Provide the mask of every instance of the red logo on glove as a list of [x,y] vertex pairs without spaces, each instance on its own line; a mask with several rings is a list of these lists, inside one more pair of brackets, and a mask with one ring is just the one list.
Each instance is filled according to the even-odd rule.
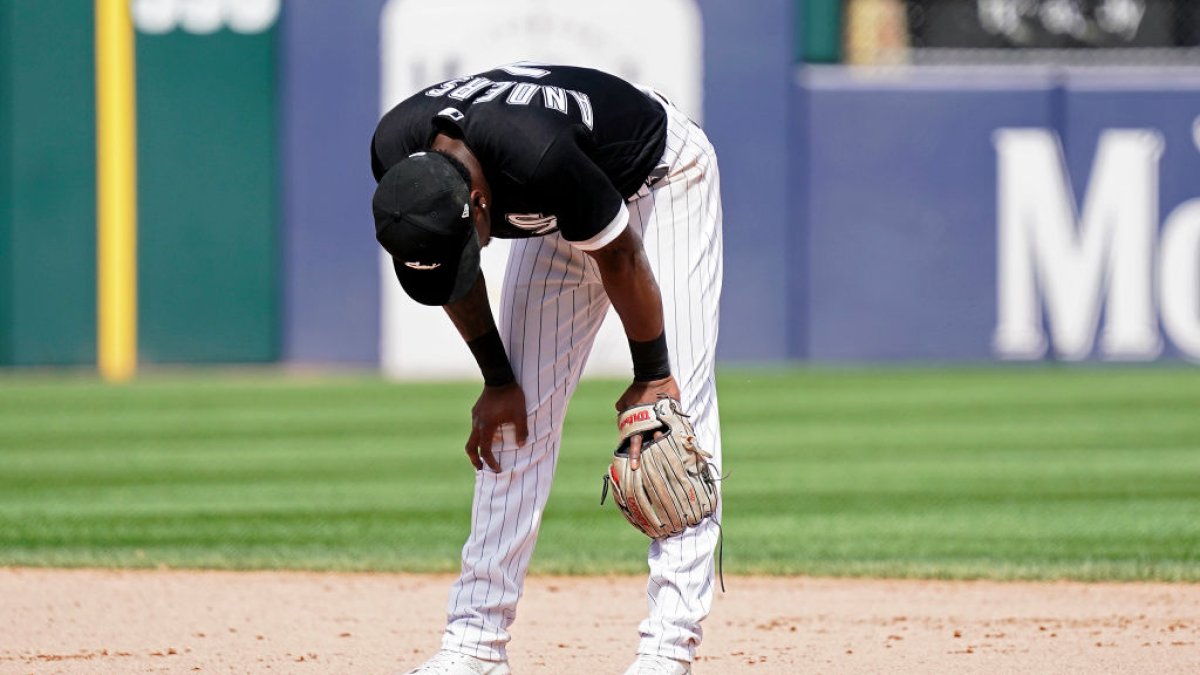
[[650,410],[640,410],[621,419],[619,426],[619,430],[621,430],[633,423],[638,422],[646,421],[650,419]]

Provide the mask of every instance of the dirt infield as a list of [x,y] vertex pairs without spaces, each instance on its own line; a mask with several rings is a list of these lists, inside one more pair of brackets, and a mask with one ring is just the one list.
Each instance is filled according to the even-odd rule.
[[[1200,585],[956,582],[766,578],[730,578],[730,592],[718,598],[695,671],[700,675],[744,673],[1200,673]],[[270,673],[384,675],[403,671],[436,649],[449,577],[440,576],[352,574],[0,569],[0,673],[24,675],[119,673]],[[529,582],[509,655],[515,673],[595,674],[620,673],[629,660],[643,603],[640,578],[535,578]]]

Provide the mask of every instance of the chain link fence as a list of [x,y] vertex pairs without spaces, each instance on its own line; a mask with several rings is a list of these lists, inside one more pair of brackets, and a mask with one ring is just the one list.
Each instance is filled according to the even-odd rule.
[[844,6],[843,58],[846,63],[879,65],[898,64],[1056,64],[1144,66],[1167,65],[1200,65],[1200,0],[847,0]]

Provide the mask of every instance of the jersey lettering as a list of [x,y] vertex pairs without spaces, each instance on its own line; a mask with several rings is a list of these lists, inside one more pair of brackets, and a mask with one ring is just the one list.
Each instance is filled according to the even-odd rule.
[[[568,116],[570,107],[569,102],[572,98],[578,107],[582,123],[590,130],[594,130],[594,112],[588,95],[578,91],[557,86],[543,85],[529,82],[493,81],[483,76],[469,76],[451,79],[425,91],[425,95],[431,97],[441,97],[449,94],[450,98],[460,101],[470,101],[474,104],[496,101],[507,92],[505,103],[512,105],[529,106],[540,91],[544,107]],[[551,74],[549,70],[528,65],[511,64],[497,69],[516,76],[536,79]]]
[[543,99],[546,107],[556,110],[566,115],[568,103],[566,91],[563,88],[550,86],[543,86],[542,91]]
[[[459,100],[467,100],[486,87],[486,91],[472,101],[472,105],[491,102],[497,100],[507,91],[506,103],[512,105],[529,106],[540,91],[544,107],[568,115],[572,98],[579,109],[581,121],[590,130],[594,128],[594,112],[588,94],[555,86],[539,85],[534,83],[505,81],[493,82],[486,78],[478,77],[463,85],[453,89],[449,97]],[[432,96],[436,90],[438,97],[448,91],[445,84],[436,89],[426,93]]]
[[492,101],[496,99],[515,83],[510,81],[494,82],[486,93],[472,101],[475,103],[484,103]]
[[589,97],[584,93],[572,90],[566,90],[575,100],[580,109],[581,117],[584,124],[589,130],[593,130],[594,118],[594,112],[591,105]]
[[425,92],[425,96],[436,97],[440,97],[454,89],[459,85],[467,81],[472,78],[466,77],[460,77],[445,82],[432,89]]
[[510,64],[505,66],[501,66],[499,69],[512,75],[520,77],[527,77],[537,79],[549,75],[551,71],[544,69],[525,66],[518,64]]
[[517,84],[511,91],[506,100],[507,103],[515,105],[528,105],[540,87],[536,84],[522,82]]
[[492,81],[483,77],[476,77],[469,82],[456,88],[449,94],[450,98],[458,100],[466,100],[492,83]]

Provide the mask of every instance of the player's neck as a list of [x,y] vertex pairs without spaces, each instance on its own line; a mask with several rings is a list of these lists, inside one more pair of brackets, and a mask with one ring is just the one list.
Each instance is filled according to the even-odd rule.
[[471,174],[473,186],[478,186],[486,182],[481,165],[475,155],[462,140],[438,132],[431,143],[431,149],[451,155],[465,166]]

